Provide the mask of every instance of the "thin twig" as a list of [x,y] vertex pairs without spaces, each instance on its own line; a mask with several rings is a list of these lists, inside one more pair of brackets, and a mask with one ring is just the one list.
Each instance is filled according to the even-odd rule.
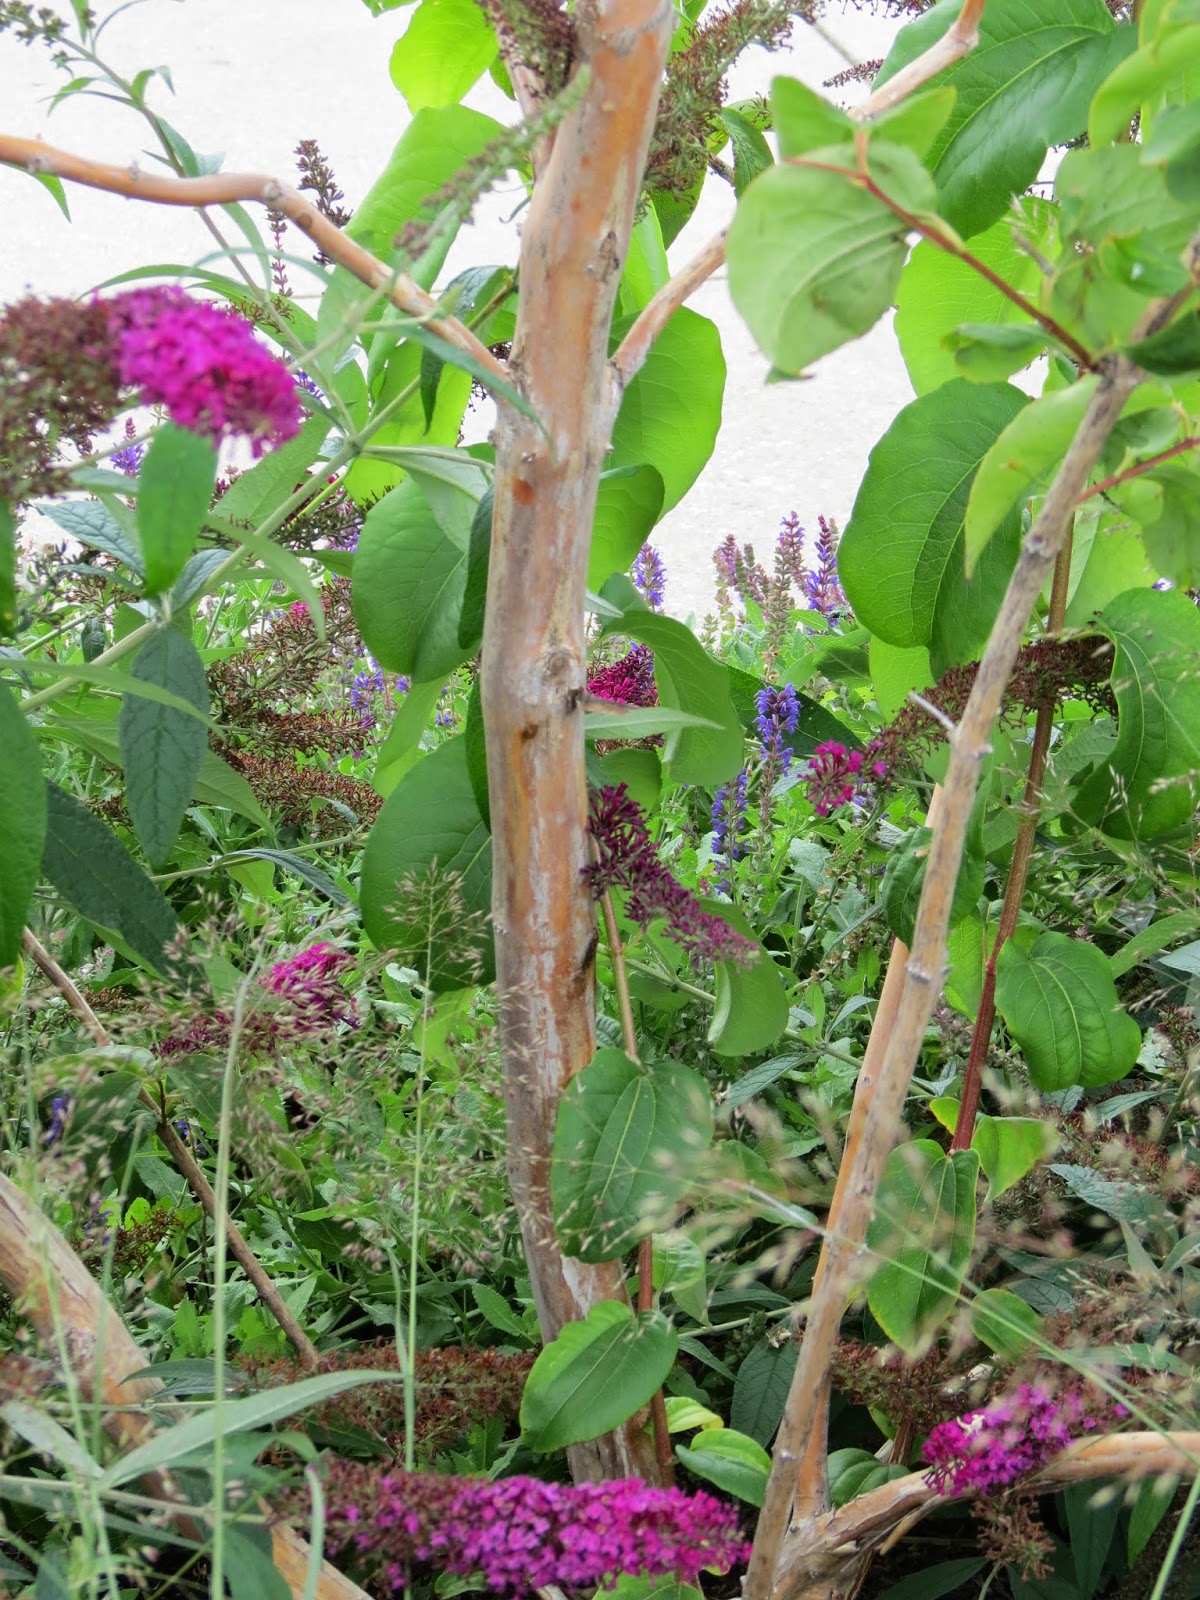
[[38,175],[53,175],[63,180],[141,201],[198,208],[206,205],[255,202],[283,213],[328,256],[373,290],[383,293],[401,311],[424,322],[430,331],[479,363],[492,376],[507,384],[507,368],[458,320],[437,315],[438,301],[406,275],[385,264],[324,217],[306,195],[265,174],[218,174],[201,178],[167,178],[125,167],[95,162],[37,141],[0,133],[0,163]]
[[695,257],[669,279],[640,312],[610,362],[610,373],[618,395],[643,365],[654,343],[671,317],[724,262],[727,230],[722,228]]
[[[282,1298],[278,1290],[228,1213],[223,1223],[231,1253],[236,1257],[260,1298],[279,1323],[306,1368],[315,1372],[319,1365],[319,1354]],[[208,1180],[161,1105],[143,1087],[138,1101],[152,1111],[157,1121],[157,1133],[179,1171],[216,1226],[219,1222],[220,1205]],[[23,934],[24,949],[63,996],[72,1012],[77,1016],[95,1043],[104,1049],[113,1042],[82,993],[28,927]]]
[[1098,494],[1104,494],[1123,483],[1149,472],[1163,462],[1200,446],[1200,436],[1189,436],[1173,446],[1138,462],[1126,469],[1090,485],[1080,496],[1079,504]]
[[979,40],[979,25],[987,0],[964,0],[960,13],[942,37],[874,92],[857,110],[858,117],[869,117],[894,107],[915,90],[974,50]]

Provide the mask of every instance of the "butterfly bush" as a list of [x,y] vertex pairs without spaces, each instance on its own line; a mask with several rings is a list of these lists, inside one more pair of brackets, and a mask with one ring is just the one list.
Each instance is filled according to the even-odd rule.
[[[346,994],[340,976],[354,961],[352,954],[321,941],[276,964],[259,980],[261,987],[279,996],[280,1008],[270,1011],[249,1010],[242,1020],[239,1037],[247,1053],[266,1050],[274,1045],[326,1037],[340,1022],[356,1028],[359,1020],[353,999]],[[159,1042],[155,1049],[160,1056],[227,1048],[234,1020],[229,1012],[221,1010],[193,1019],[186,1030]]]
[[992,1494],[1041,1469],[1053,1457],[1068,1447],[1079,1434],[1094,1430],[1097,1420],[1086,1413],[1082,1397],[1073,1391],[1056,1397],[1040,1386],[1024,1383],[1012,1394],[982,1409],[937,1425],[928,1436],[922,1451],[930,1467],[926,1480],[943,1495]]
[[625,656],[589,676],[586,683],[589,692],[599,698],[623,704],[646,707],[658,705],[657,687],[655,682],[653,653],[646,645],[634,645]]
[[590,802],[589,828],[599,858],[585,870],[596,898],[613,887],[627,891],[625,910],[631,920],[644,928],[659,917],[666,919],[666,935],[682,946],[695,960],[731,960],[746,966],[756,961],[759,948],[722,918],[705,912],[697,899],[660,862],[640,807],[629,797],[625,784],[594,791]]
[[235,311],[222,309],[172,288],[150,288],[118,296],[109,303],[109,319],[115,346],[115,360],[121,386],[137,390],[142,404],[163,406],[176,424],[218,442],[241,434],[249,438],[254,456],[261,456],[268,441],[282,442],[299,432],[302,412],[295,393],[295,382],[282,363],[258,342],[249,323]]
[[568,1485],[519,1476],[497,1480],[386,1472],[345,1464],[328,1487],[327,1539],[335,1550],[350,1547],[377,1567],[393,1591],[408,1587],[412,1562],[426,1563],[458,1577],[479,1574],[489,1590],[515,1597],[549,1585],[586,1592],[621,1575],[670,1576],[693,1585],[706,1567],[724,1570],[748,1556],[748,1546],[740,1536],[736,1509],[707,1494],[652,1487],[636,1479]]

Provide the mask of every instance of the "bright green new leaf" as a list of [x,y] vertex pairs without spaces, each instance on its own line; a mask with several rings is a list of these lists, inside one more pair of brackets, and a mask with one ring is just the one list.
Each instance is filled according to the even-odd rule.
[[1035,325],[965,323],[948,335],[944,342],[952,353],[957,371],[974,382],[999,382],[1022,370],[1046,349],[1050,337]]
[[770,1458],[764,1448],[754,1439],[731,1428],[707,1428],[695,1436],[690,1447],[676,1446],[676,1455],[689,1472],[717,1486],[754,1506],[762,1505],[770,1469]]
[[494,975],[494,954],[490,925],[492,854],[491,837],[480,815],[468,769],[464,741],[457,737],[436,748],[401,777],[371,828],[364,853],[360,886],[360,902],[364,928],[379,950],[394,950],[438,991],[489,983]]
[[873,137],[906,147],[922,158],[926,157],[950,116],[957,99],[957,91],[951,86],[944,86],[911,93],[896,106],[870,119],[867,125]]
[[[742,1057],[770,1047],[784,1033],[789,1017],[788,995],[783,973],[765,949],[759,944],[757,961],[745,967],[729,960],[716,963],[714,1012],[710,1024],[707,1039],[715,1054],[728,1057]],[[748,919],[740,909],[724,901],[705,900],[701,902],[708,914],[718,916],[747,938],[754,940],[755,934]]]
[[1118,738],[1105,763],[1084,780],[1074,799],[1078,815],[1116,837],[1151,837],[1183,826],[1194,810],[1200,785],[1200,678],[1195,667],[1200,657],[1200,613],[1185,594],[1144,589],[1119,594],[1102,612],[1096,625],[1116,646],[1111,680],[1118,707]]
[[1200,70],[1200,26],[1186,26],[1148,43],[1121,62],[1102,84],[1093,97],[1088,120],[1088,136],[1091,146],[1102,146],[1127,135],[1134,117],[1140,113],[1145,134],[1153,128],[1153,113],[1167,105],[1188,99],[1187,76]]
[[1024,1057],[1032,1082],[1045,1093],[1059,1092],[1078,1084],[1092,1089],[1125,1077],[1135,1064],[1141,1045],[1141,1032],[1136,1022],[1122,1009],[1106,958],[1093,944],[1047,931],[1026,951],[1013,939],[1004,944],[997,961],[996,1006]]
[[[978,47],[932,80],[934,86],[952,86],[958,93],[953,110],[927,157],[937,182],[939,212],[967,239],[987,229],[1033,183],[1051,146],[1066,143],[1085,130],[1091,95],[1136,41],[1133,28],[1117,29],[1103,0],[1055,0],[1054,6],[1039,6],[1028,0],[989,0],[980,21]],[[961,7],[956,0],[930,9],[901,30],[875,82],[885,83],[944,34]]]
[[[895,331],[909,376],[917,393],[921,395],[960,375],[955,357],[945,340],[960,326],[971,323],[1033,327],[1019,307],[975,269],[928,241],[921,241],[913,251],[901,275],[897,289]],[[1004,217],[971,241],[971,254],[1019,292],[1035,299],[1041,277],[1035,257],[1016,243],[1018,234],[1029,239],[1042,254],[1055,254],[1055,210],[1047,201],[1025,198],[1016,217]]]
[[1018,411],[984,456],[971,486],[965,521],[965,556],[968,572],[974,568],[993,535],[1023,498],[1066,453],[1097,387],[1098,378],[1086,377],[1069,387],[1045,394]]
[[420,0],[407,29],[393,48],[389,69],[392,80],[414,114],[425,107],[454,107],[487,69],[497,54],[496,38],[486,13],[471,0]]
[[[756,340],[778,373],[796,376],[821,356],[866,333],[891,305],[907,251],[908,224],[859,182],[852,144],[821,148],[764,172],[741,198],[729,234],[727,252],[730,294]],[[937,202],[934,185],[915,154],[902,146],[873,141],[870,147],[870,173],[874,182],[906,213],[933,211]]]
[[734,157],[734,193],[740,197],[757,176],[773,164],[773,153],[763,134],[750,118],[730,106],[720,110],[720,120],[729,133]]
[[37,739],[9,689],[0,686],[0,796],[0,922],[0,969],[12,966],[20,956],[23,930],[32,895],[39,876],[47,827],[47,797]]
[[148,594],[157,594],[170,588],[182,571],[193,550],[209,509],[216,477],[217,454],[210,440],[168,422],[155,432],[140,467],[138,480],[137,527]]
[[993,1201],[1027,1175],[1037,1163],[1053,1151],[1056,1141],[1052,1126],[1038,1118],[980,1116],[977,1119],[971,1145],[980,1155],[982,1167],[989,1184],[988,1197]]
[[991,1287],[980,1292],[972,1303],[973,1327],[976,1336],[1004,1360],[1016,1362],[1028,1352],[1032,1340],[1042,1331],[1042,1319],[1032,1307],[1011,1291]]
[[569,1323],[540,1353],[527,1378],[520,1410],[520,1424],[525,1443],[537,1453],[551,1452],[614,1430],[646,1404],[671,1371],[677,1348],[676,1334],[661,1312],[647,1312],[635,1316],[627,1304],[607,1301],[596,1304],[584,1321]]
[[921,692],[931,686],[934,677],[927,648],[923,646],[904,647],[893,645],[876,636],[872,636],[869,645],[869,665],[875,701],[882,716],[890,722],[908,701],[911,691]]
[[976,385],[957,379],[905,406],[873,451],[838,551],[840,577],[857,619],[873,634],[900,647],[929,646],[934,674],[977,653],[989,633],[1018,553],[1019,518],[1013,509],[970,580],[966,574],[964,521],[975,473],[1005,429],[1029,402],[1011,385]]
[[[192,802],[208,742],[204,723],[174,708],[134,694],[123,695],[118,727],[121,761],[125,779],[126,800],[135,833],[152,867],[160,868],[171,855],[187,806]],[[189,702],[205,716],[210,708],[204,666],[190,638],[172,626],[154,633],[132,661],[131,676],[140,682],[155,684]]]
[[[710,458],[721,421],[726,369],[717,325],[688,307],[675,311],[651,349],[644,364],[625,389],[611,439],[612,449],[605,461],[608,468],[648,464],[658,471],[664,484],[663,515],[682,499]],[[616,323],[612,336],[615,347],[631,326],[632,318]]]
[[372,783],[378,793],[386,798],[403,775],[421,759],[419,744],[444,688],[443,680],[437,679],[429,683],[412,685],[397,712],[385,740],[377,755],[375,772]]
[[958,1151],[948,1156],[932,1141],[920,1140],[901,1145],[891,1153],[878,1192],[875,1212],[867,1232],[867,1247],[884,1261],[868,1282],[867,1297],[871,1311],[890,1339],[914,1355],[953,1305],[971,1257],[976,1224],[976,1190],[980,1161],[976,1151]]
[[46,838],[42,871],[71,907],[103,932],[117,938],[147,965],[161,973],[169,968],[167,949],[180,934],[176,914],[163,895],[110,830],[83,805],[52,783],[47,788],[48,805]]
[[804,155],[813,150],[853,142],[855,125],[847,112],[798,79],[778,75],[771,81],[770,100],[772,122],[777,136],[781,161]]
[[456,522],[446,519],[452,533],[439,520],[426,493],[411,477],[390,492],[367,513],[356,550],[352,582],[352,600],[355,617],[367,647],[386,670],[406,675],[417,682],[442,681],[473,652],[474,643],[460,644],[459,627],[466,589],[473,503],[462,495]]
[[603,1047],[569,1084],[560,1101],[551,1163],[551,1191],[558,1239],[567,1254],[589,1262],[613,1261],[634,1243],[666,1225],[676,1203],[687,1188],[714,1133],[710,1097],[701,1077],[674,1061],[639,1066],[617,1049]]
[[602,474],[599,482],[589,557],[587,586],[597,592],[611,575],[628,571],[661,515],[665,491],[661,473],[652,465],[617,467]]

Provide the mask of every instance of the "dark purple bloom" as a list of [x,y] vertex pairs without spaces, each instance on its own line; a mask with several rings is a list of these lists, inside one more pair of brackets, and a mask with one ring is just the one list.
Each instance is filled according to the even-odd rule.
[[[808,789],[808,797],[818,816],[826,817],[835,809],[853,798],[856,778],[863,766],[864,756],[861,750],[849,750],[839,742],[830,741],[816,747],[804,779]],[[875,770],[883,763],[875,762]]]
[[50,1115],[43,1138],[43,1145],[49,1149],[61,1143],[69,1117],[73,1098],[68,1094],[54,1097],[51,1104]]
[[819,532],[816,548],[816,564],[805,576],[803,588],[809,608],[829,617],[840,615],[849,608],[838,577],[836,555],[838,536],[836,524],[822,516],[818,516]]
[[657,612],[662,607],[665,590],[666,574],[665,567],[660,552],[647,542],[643,547],[634,563],[632,575],[634,584],[648,606]]
[[139,390],[142,404],[165,406],[175,424],[208,437],[214,444],[238,434],[249,437],[254,455],[261,456],[267,442],[288,440],[299,431],[301,415],[293,380],[282,363],[256,340],[251,325],[237,313],[194,299],[176,288],[152,288],[124,294],[107,303],[121,385]]
[[746,966],[758,959],[758,947],[719,917],[704,912],[698,900],[661,864],[641,811],[622,785],[592,792],[588,826],[600,858],[585,870],[596,898],[613,887],[627,891],[625,910],[632,921],[645,928],[660,917],[665,919],[667,936],[685,948],[693,959],[730,960]]
[[626,655],[616,662],[599,670],[588,678],[587,687],[590,693],[600,698],[623,704],[641,706],[654,706],[658,704],[657,688],[655,683],[653,654],[645,645],[634,645]]
[[718,891],[730,893],[732,863],[745,854],[738,836],[745,818],[749,772],[744,767],[732,784],[721,787],[714,796],[711,815],[713,827],[713,858],[721,870],[717,882]]
[[351,1546],[361,1555],[375,1554],[387,1558],[386,1579],[395,1591],[408,1586],[410,1563],[423,1562],[460,1576],[479,1574],[488,1589],[512,1597],[551,1585],[586,1593],[623,1575],[672,1576],[693,1585],[706,1567],[724,1570],[746,1557],[749,1548],[739,1535],[737,1509],[707,1494],[652,1487],[636,1479],[570,1485],[517,1476],[498,1480],[417,1474],[389,1473],[357,1486],[362,1503],[340,1501],[337,1482],[331,1482],[328,1533],[335,1548]]
[[[113,453],[110,458],[112,465],[130,477],[136,477],[145,451],[144,445],[128,442],[125,446]],[[127,418],[125,425],[125,439],[131,441],[137,436],[132,418]]]
[[780,773],[785,773],[790,765],[791,751],[785,745],[785,736],[794,733],[798,723],[800,709],[796,689],[789,683],[779,688],[765,688],[756,694],[756,722],[763,760],[777,763]]
[[936,1426],[926,1441],[922,1452],[931,1469],[926,1480],[942,1494],[994,1493],[1042,1468],[1053,1457],[1069,1446],[1078,1434],[1096,1428],[1096,1419],[1086,1414],[1079,1393],[1069,1393],[1057,1398],[1044,1389],[1024,1382],[1015,1393],[986,1407]]

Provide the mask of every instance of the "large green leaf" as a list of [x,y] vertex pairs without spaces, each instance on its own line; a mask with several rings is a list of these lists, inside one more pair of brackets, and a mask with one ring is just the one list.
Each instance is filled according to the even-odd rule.
[[85,545],[111,555],[140,579],[145,575],[141,550],[108,508],[99,500],[87,499],[75,501],[50,501],[38,503],[36,509],[55,523],[65,532]]
[[661,473],[652,465],[617,467],[603,473],[599,482],[587,573],[587,587],[597,592],[612,574],[628,571],[662,512],[665,491]]
[[747,1435],[731,1428],[708,1428],[694,1438],[690,1447],[678,1446],[676,1452],[681,1463],[694,1475],[712,1483],[751,1505],[762,1506],[770,1470],[770,1459],[762,1445]]
[[[118,731],[128,810],[136,835],[152,866],[159,867],[169,858],[187,807],[192,800],[207,745],[206,729],[199,720],[173,708],[134,694],[123,696]],[[204,666],[190,638],[174,627],[154,633],[133,660],[131,675],[140,682],[150,682],[188,701],[206,715],[210,706]]]
[[526,1444],[538,1453],[551,1452],[614,1430],[647,1404],[669,1373],[678,1346],[674,1330],[660,1312],[633,1314],[627,1304],[608,1301],[597,1304],[583,1322],[569,1323],[539,1355],[526,1381],[520,1412],[521,1431]]
[[214,509],[222,516],[256,525],[285,502],[303,481],[308,470],[317,459],[319,451],[330,431],[330,419],[321,413],[308,418],[296,436],[271,451],[251,469],[239,475],[221,497]]
[[496,38],[486,13],[471,0],[421,0],[406,31],[393,48],[389,69],[392,80],[414,113],[425,107],[455,106],[488,67],[497,54]]
[[556,1228],[564,1253],[593,1263],[615,1259],[634,1243],[667,1225],[672,1209],[694,1176],[696,1165],[711,1141],[713,1129],[710,1096],[700,1075],[674,1061],[640,1066],[618,1049],[604,1047],[568,1085],[559,1105],[551,1168],[551,1186]]
[[1143,139],[1151,132],[1151,110],[1188,99],[1188,78],[1200,74],[1200,27],[1193,24],[1168,31],[1166,36],[1149,41],[1120,63],[1096,92],[1091,104],[1088,122],[1089,143],[1095,148],[1127,135],[1134,118],[1140,115]]
[[[741,197],[729,234],[727,252],[730,294],[762,350],[779,372],[796,376],[821,356],[868,331],[891,304],[907,251],[908,224],[859,183],[853,144],[819,149],[763,173]],[[874,141],[870,147],[870,174],[876,184],[907,213],[932,211],[936,200],[934,186],[915,153],[903,147]]]
[[[716,964],[714,1010],[708,1033],[708,1042],[715,1054],[726,1057],[746,1056],[769,1047],[784,1033],[789,1019],[788,994],[782,971],[764,947],[759,945],[758,959],[747,967],[725,960]],[[757,938],[748,919],[737,907],[719,900],[705,900],[701,902],[708,914],[718,916],[750,940]]]
[[172,966],[167,948],[179,934],[178,920],[170,904],[107,827],[79,802],[52,783],[48,787],[47,831],[42,871],[71,907],[103,932],[115,936],[149,966],[161,972]]
[[1141,1033],[1136,1022],[1121,1008],[1107,959],[1094,945],[1056,932],[1043,933],[1027,952],[1013,939],[1004,944],[997,961],[996,1006],[1021,1051],[1033,1083],[1046,1094],[1080,1085],[1090,1089],[1124,1078],[1133,1067],[1141,1046]]
[[407,675],[415,682],[442,681],[473,652],[472,639],[460,644],[459,629],[468,573],[468,553],[474,504],[464,494],[457,513],[440,522],[424,490],[410,477],[386,495],[367,515],[357,544],[352,582],[353,611],[365,643],[386,670]]
[[971,580],[966,578],[964,521],[973,478],[991,445],[1027,403],[1027,397],[1010,385],[977,385],[958,378],[905,407],[875,447],[838,550],[839,574],[858,621],[887,643],[908,648],[928,645],[935,673],[972,656],[986,640],[1018,553],[1019,515],[1013,510],[985,551]]
[[1078,814],[1116,837],[1150,837],[1183,826],[1195,809],[1200,783],[1200,612],[1181,591],[1129,590],[1109,603],[1095,624],[1116,646],[1111,680],[1118,707],[1118,738],[1105,763],[1082,783],[1073,805]]
[[667,734],[662,755],[676,781],[714,787],[730,780],[743,763],[743,732],[730,698],[728,669],[705,652],[692,631],[677,620],[632,607],[604,630],[627,636],[649,646],[654,653],[656,681],[662,705],[704,718],[716,726],[685,726]]
[[989,1199],[993,1201],[1027,1175],[1035,1165],[1054,1149],[1056,1141],[1052,1126],[1042,1118],[1019,1117],[995,1117],[980,1115],[977,1119],[971,1146],[979,1153],[983,1170],[989,1182]]
[[0,638],[10,636],[15,632],[16,616],[16,523],[13,511],[7,500],[0,496]]
[[798,1359],[798,1347],[793,1337],[787,1337],[781,1341],[766,1336],[749,1351],[742,1361],[734,1385],[730,1411],[731,1427],[755,1439],[762,1447],[769,1447],[782,1418],[791,1381]]
[[[958,92],[954,108],[928,156],[938,186],[938,210],[964,238],[980,233],[1004,213],[1014,195],[1023,193],[1035,181],[1050,146],[1065,143],[1085,130],[1090,96],[1136,40],[1133,28],[1117,29],[1103,0],[1056,0],[1051,7],[1034,0],[989,0],[980,22],[978,47],[931,81],[935,86],[950,85]],[[943,35],[961,8],[961,0],[943,0],[900,32],[876,81],[881,85]]]
[[405,963],[416,968],[435,989],[446,990],[490,982],[494,972],[494,954],[489,919],[491,899],[491,837],[479,813],[468,770],[464,741],[460,737],[444,743],[410,769],[392,791],[369,833],[363,861],[359,898],[365,930],[379,949],[395,949]]
[[[924,887],[926,866],[932,835],[932,829],[922,827],[909,831],[889,852],[880,892],[885,917],[891,934],[906,944],[911,944],[921,895]],[[948,927],[953,928],[974,914],[984,888],[987,863],[983,854],[981,831],[977,827],[969,832],[956,880]]]
[[15,963],[20,952],[26,915],[39,874],[47,826],[47,800],[37,739],[9,690],[0,685],[0,796],[0,939],[0,970]]
[[216,475],[217,453],[210,440],[168,422],[155,432],[141,464],[138,479],[137,525],[147,592],[154,595],[170,588],[182,571],[193,550],[211,502]]
[[909,1353],[916,1353],[954,1302],[968,1265],[974,1243],[979,1155],[973,1151],[959,1151],[947,1156],[934,1141],[920,1140],[899,1146],[888,1159],[867,1236],[868,1249],[885,1259],[869,1281],[867,1294],[870,1310],[890,1338]]
[[[656,340],[642,368],[627,385],[612,435],[607,467],[652,465],[660,475],[665,485],[661,513],[669,511],[691,487],[712,454],[721,420],[726,371],[719,332],[713,322],[685,306],[676,311]],[[613,339],[617,344],[631,325],[630,318],[613,326]]]
[[[1017,305],[971,266],[926,240],[916,246],[901,275],[896,295],[895,330],[909,377],[917,394],[923,394],[960,375],[955,356],[944,340],[963,324],[1019,324],[1034,328]],[[971,241],[971,253],[1008,284],[1034,300],[1042,281],[1035,255],[1017,245],[1017,235],[1030,240],[1045,254],[1053,252],[1054,209],[1046,200],[1024,199],[1019,218],[1005,217]]]

